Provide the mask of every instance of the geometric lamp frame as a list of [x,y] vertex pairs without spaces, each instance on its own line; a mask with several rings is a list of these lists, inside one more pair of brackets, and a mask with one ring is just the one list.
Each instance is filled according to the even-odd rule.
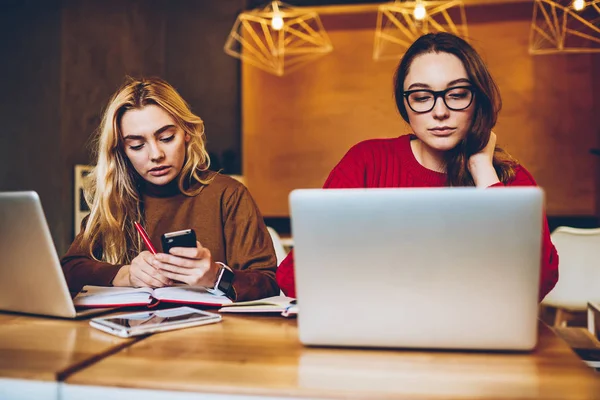
[[280,1],[272,1],[266,7],[243,12],[239,14],[224,47],[226,53],[258,68],[278,76],[291,72],[320,57],[332,51],[333,47],[317,13],[313,11],[306,12],[300,8],[294,8]]
[[[439,1],[403,1],[397,0],[393,3],[383,4],[378,7],[377,22],[373,55],[373,60],[395,59],[400,57],[417,38],[425,34],[436,32],[450,32],[467,40],[468,30],[464,5],[461,0]],[[425,14],[418,18],[414,17],[418,14],[416,8],[425,9]]]
[[529,53],[533,55],[565,53],[600,53],[600,0],[579,1],[580,10],[575,9],[575,2],[568,0],[535,0],[529,40]]

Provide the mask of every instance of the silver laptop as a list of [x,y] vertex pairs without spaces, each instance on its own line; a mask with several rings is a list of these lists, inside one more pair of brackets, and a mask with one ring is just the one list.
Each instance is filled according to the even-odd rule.
[[93,315],[108,311],[107,309],[90,309],[77,312],[69,292],[44,214],[39,197],[35,191],[26,192],[0,192],[0,310],[68,318],[74,318]]
[[494,350],[531,350],[537,342],[537,320],[541,249],[543,191],[537,187],[480,189],[470,188],[352,189],[309,189],[292,191],[290,201],[295,258],[295,280],[300,311],[298,319],[300,341],[306,345]]

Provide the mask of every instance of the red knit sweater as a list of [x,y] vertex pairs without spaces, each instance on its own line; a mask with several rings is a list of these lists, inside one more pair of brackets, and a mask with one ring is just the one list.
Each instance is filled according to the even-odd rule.
[[[410,145],[410,141],[413,135],[406,135],[391,139],[377,139],[364,141],[352,147],[332,171],[324,184],[324,188],[374,188],[397,187],[441,187],[446,186],[446,175],[423,167],[415,158]],[[558,255],[554,246],[551,241],[547,221],[544,217],[540,286],[540,301],[553,288],[558,279]],[[290,253],[277,269],[277,281],[280,287],[287,296],[295,297],[294,266],[293,252]],[[521,166],[517,166],[515,178],[505,186],[536,186],[536,182],[527,170]],[[504,186],[501,182],[492,186]]]

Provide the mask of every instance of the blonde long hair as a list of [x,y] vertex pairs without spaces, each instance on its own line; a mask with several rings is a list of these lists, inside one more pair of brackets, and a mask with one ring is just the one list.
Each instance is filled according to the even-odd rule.
[[[177,182],[180,191],[187,196],[195,196],[210,180],[203,179],[202,173],[209,169],[210,159],[205,147],[206,139],[204,132],[204,124],[201,118],[192,113],[188,105],[172,86],[158,78],[150,78],[138,79],[128,78],[112,97],[105,111],[97,133],[96,141],[97,163],[86,182],[85,197],[91,211],[83,232],[81,245],[94,259],[114,264],[129,263],[144,248],[132,222],[144,220],[140,194],[138,188],[143,179],[136,172],[125,153],[120,124],[122,116],[130,109],[140,109],[149,104],[157,105],[167,112],[175,122],[191,138],[186,145],[186,158]],[[203,184],[192,190],[191,185],[195,181]]]

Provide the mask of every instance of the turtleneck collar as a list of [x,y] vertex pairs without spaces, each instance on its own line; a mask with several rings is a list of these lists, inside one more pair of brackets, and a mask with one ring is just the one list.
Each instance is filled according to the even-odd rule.
[[143,181],[140,187],[140,192],[148,196],[153,197],[172,197],[181,193],[178,184],[178,178],[176,178],[167,184],[161,186],[152,184],[146,181]]

